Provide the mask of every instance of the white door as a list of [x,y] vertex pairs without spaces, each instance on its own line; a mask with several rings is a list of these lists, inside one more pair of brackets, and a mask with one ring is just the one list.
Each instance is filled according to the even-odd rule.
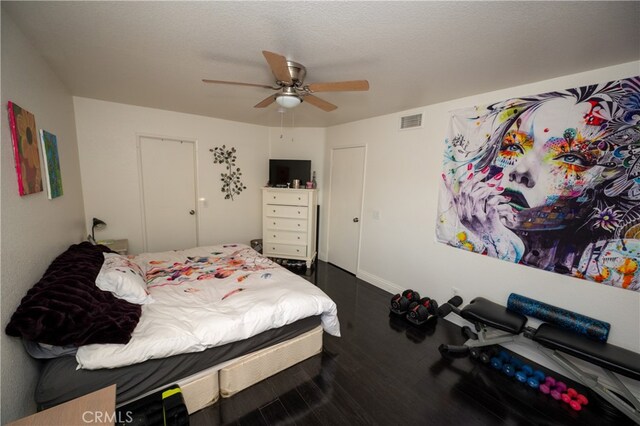
[[145,251],[152,252],[186,249],[197,246],[197,236],[195,154],[194,142],[146,137],[140,137],[139,141],[144,212],[145,240]]
[[365,155],[365,147],[355,147],[351,148],[332,149],[331,162],[330,191],[328,260],[333,264],[355,274],[357,270],[361,218]]

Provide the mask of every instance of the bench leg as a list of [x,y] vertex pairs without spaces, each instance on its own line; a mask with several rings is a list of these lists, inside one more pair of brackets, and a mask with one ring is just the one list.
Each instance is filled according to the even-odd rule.
[[481,325],[477,327],[478,331],[477,335],[477,339],[468,339],[465,344],[460,346],[448,345],[440,345],[439,350],[441,355],[445,356],[449,355],[461,357],[467,355],[470,348],[486,347],[515,341],[519,336],[497,330],[487,330],[487,327]]
[[495,345],[499,344],[512,342],[516,340],[517,336],[513,334],[497,330],[488,331],[485,326],[481,326],[479,332],[477,333],[478,339],[474,340],[470,338],[465,344],[466,346],[471,347],[481,347]]
[[[603,368],[610,380],[614,383],[614,387],[609,387],[604,385],[599,381],[597,376],[592,375],[585,372],[558,352],[539,345],[538,346],[542,353],[572,374],[576,381],[588,387],[638,424],[640,424],[640,402],[629,390],[615,374]],[[612,391],[620,392],[630,403],[625,402]]]
[[608,370],[603,369],[609,378],[617,387],[624,395],[629,402],[634,405],[637,412],[640,413],[640,402],[630,391],[615,374]]

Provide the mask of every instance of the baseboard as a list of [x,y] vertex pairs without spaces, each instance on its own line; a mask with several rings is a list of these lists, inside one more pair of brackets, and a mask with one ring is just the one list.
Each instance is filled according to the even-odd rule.
[[361,279],[377,287],[394,294],[401,293],[405,290],[403,288],[393,283],[361,269],[358,269],[356,277]]

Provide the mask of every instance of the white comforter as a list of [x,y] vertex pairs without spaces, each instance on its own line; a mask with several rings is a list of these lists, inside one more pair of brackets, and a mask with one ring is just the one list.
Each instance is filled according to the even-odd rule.
[[146,273],[147,287],[155,302],[142,306],[141,318],[128,344],[96,344],[79,347],[76,358],[81,369],[114,368],[183,353],[196,352],[251,337],[269,329],[280,327],[306,317],[320,315],[324,331],[336,336],[340,335],[336,305],[327,295],[314,285],[261,256],[246,245],[230,245],[203,247],[182,251],[142,254],[132,258]]

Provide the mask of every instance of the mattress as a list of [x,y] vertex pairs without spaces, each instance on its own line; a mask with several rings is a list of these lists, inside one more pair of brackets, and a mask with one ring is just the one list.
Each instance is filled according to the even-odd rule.
[[111,369],[89,370],[77,369],[77,363],[74,357],[63,357],[50,360],[44,363],[36,389],[35,398],[39,410],[51,407],[115,383],[117,387],[116,404],[132,400],[149,391],[174,382],[221,363],[285,341],[307,332],[322,324],[319,316],[305,318],[280,328],[268,330],[248,339],[205,350],[201,352],[178,355],[161,359],[155,359],[129,366]]
[[154,302],[143,305],[140,319],[127,344],[87,344],[79,347],[76,356],[79,366],[88,370],[125,367],[152,359],[161,359],[180,354],[195,352],[243,340],[272,328],[277,328],[307,317],[320,315],[324,329],[328,334],[340,336],[336,305],[321,289],[260,255],[249,247],[241,244],[225,244],[171,252],[141,254],[131,259],[146,272],[146,287]]

